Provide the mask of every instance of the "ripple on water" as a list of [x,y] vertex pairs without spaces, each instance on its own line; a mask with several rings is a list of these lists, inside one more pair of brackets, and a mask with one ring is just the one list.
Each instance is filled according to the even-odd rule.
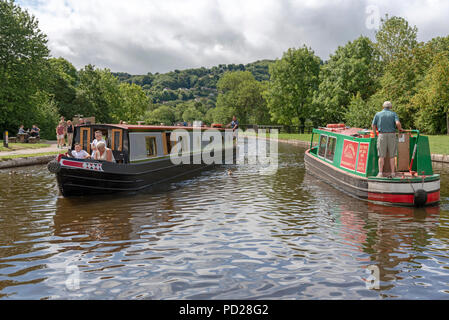
[[[414,298],[447,299],[449,290],[449,209],[449,190],[442,188],[442,205],[436,208],[421,210],[380,207],[356,200],[307,175],[304,170],[303,149],[279,143],[280,168],[272,175],[263,175],[257,165],[230,166],[234,174],[228,175],[225,168],[219,168],[199,174],[191,178],[132,195],[85,197],[67,199],[59,196],[55,178],[42,166],[0,171],[0,286],[0,297],[6,299],[261,299],[345,299]],[[380,290],[368,290],[364,281],[369,266],[376,266],[380,273]],[[70,287],[72,276],[79,277],[79,288]],[[449,174],[441,170],[443,187]]]

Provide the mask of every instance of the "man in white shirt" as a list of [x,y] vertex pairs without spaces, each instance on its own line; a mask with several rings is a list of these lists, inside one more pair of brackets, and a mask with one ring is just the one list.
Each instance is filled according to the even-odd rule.
[[105,139],[104,139],[101,131],[99,130],[98,129],[95,133],[95,139],[92,141],[91,146],[92,153],[91,156],[93,159],[95,156],[96,148],[97,144],[101,141],[104,142],[106,147],[107,147],[107,145]]
[[90,158],[90,156],[86,151],[82,149],[81,145],[78,143],[76,143],[75,146],[75,150],[71,150],[73,151],[71,153],[74,158],[79,159],[86,159]]

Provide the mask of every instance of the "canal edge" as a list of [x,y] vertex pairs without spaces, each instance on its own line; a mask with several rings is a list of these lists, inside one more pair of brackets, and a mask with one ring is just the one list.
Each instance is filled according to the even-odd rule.
[[54,159],[55,159],[56,155],[48,155],[46,156],[28,157],[24,158],[20,158],[12,159],[4,161],[0,161],[0,169],[5,169],[9,168],[27,166],[31,165],[46,164],[50,161]]

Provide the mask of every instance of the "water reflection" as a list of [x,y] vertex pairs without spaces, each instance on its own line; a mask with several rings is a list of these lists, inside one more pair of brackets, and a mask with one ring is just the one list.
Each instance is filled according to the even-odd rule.
[[[445,181],[449,181],[449,170],[436,168],[442,173],[441,206],[421,209],[388,207],[357,200],[304,173],[303,149],[281,143],[279,168],[274,175],[261,175],[258,165],[233,166],[215,169],[144,192],[122,195],[70,198],[59,197],[55,179],[42,166],[0,171],[0,297],[7,299],[27,298],[36,299],[256,299],[262,298],[297,299],[336,299],[422,298],[447,299],[449,291],[449,241],[449,194]],[[363,279],[367,277],[366,268],[375,265],[380,270],[380,289],[368,290]],[[65,284],[74,270],[78,272],[81,285],[73,291]],[[232,169],[233,175],[227,175],[227,169]]]
[[[439,236],[439,229],[446,231],[448,214],[438,206],[422,208],[392,207],[354,200],[342,193],[334,193],[331,187],[319,182],[314,182],[314,187],[309,189],[315,192],[314,198],[323,199],[323,194],[327,194],[326,201],[331,201],[332,205],[331,210],[334,222],[332,227],[339,236],[339,240],[366,256],[360,256],[361,267],[374,265],[378,267],[380,272],[380,289],[381,297],[391,298],[403,296],[403,289],[413,293],[409,298],[423,298],[432,296],[431,287],[442,279],[442,275],[449,276],[449,271],[446,258],[441,259],[441,254],[437,248],[443,247],[446,252],[447,236],[443,237]],[[445,288],[441,292],[447,292],[447,282],[443,282]],[[435,265],[435,257],[439,257],[438,261]],[[417,273],[411,277],[410,273]],[[340,200],[341,204],[335,205]],[[326,207],[323,202],[322,207]],[[439,240],[444,240],[442,244]]]

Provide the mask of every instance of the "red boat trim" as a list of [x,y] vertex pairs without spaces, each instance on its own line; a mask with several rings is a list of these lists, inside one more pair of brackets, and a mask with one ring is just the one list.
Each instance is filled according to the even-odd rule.
[[63,160],[62,163],[62,165],[67,166],[81,168],[83,167],[83,163],[81,162],[72,161],[68,160]]
[[[385,202],[394,203],[400,203],[413,204],[414,202],[414,195],[412,194],[400,194],[382,193],[378,193],[368,192],[368,200]],[[427,201],[426,204],[427,204],[440,201],[440,191],[434,191],[436,192],[428,193],[427,197]]]
[[68,167],[84,169],[94,171],[103,171],[102,164],[103,163],[83,162],[73,161],[64,159],[61,161],[61,165]]

